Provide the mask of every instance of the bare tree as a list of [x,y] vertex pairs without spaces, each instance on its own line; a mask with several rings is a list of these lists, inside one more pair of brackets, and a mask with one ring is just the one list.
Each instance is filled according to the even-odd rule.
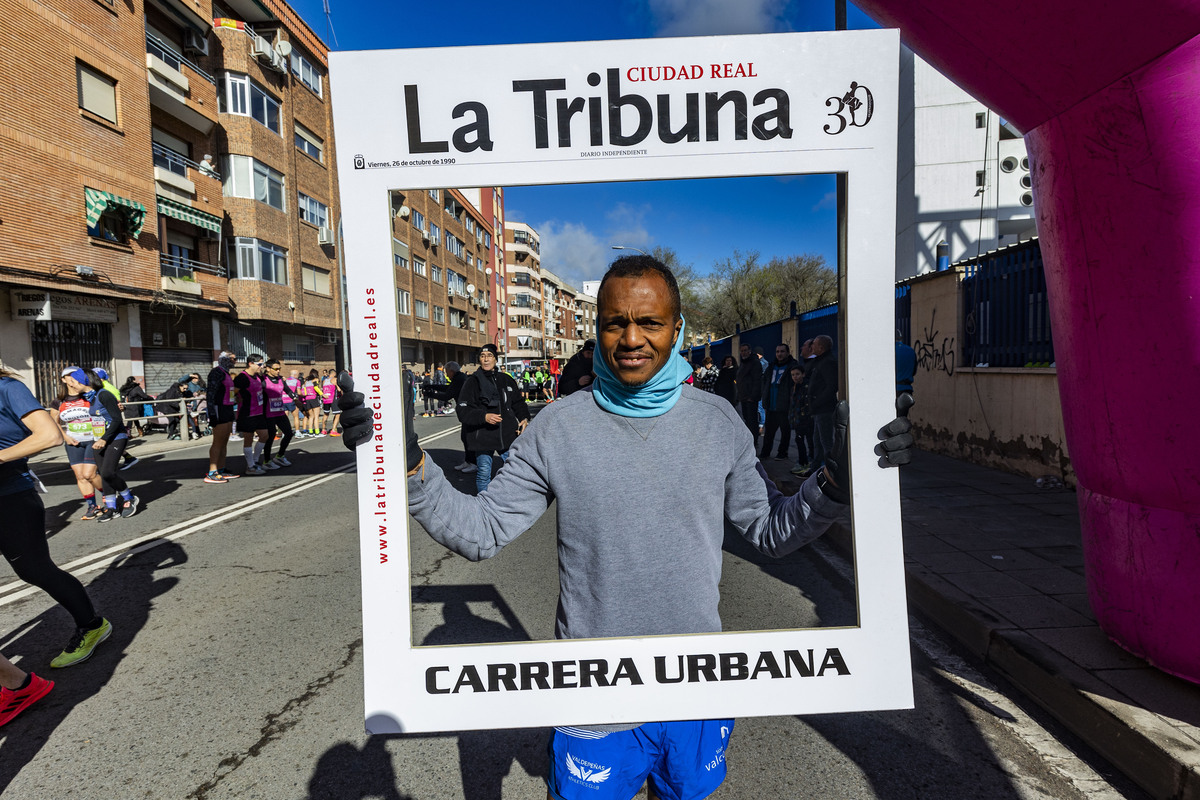
[[802,254],[784,258],[774,257],[763,264],[757,251],[743,252],[735,250],[732,256],[716,262],[708,284],[701,294],[701,318],[708,329],[721,335],[731,334],[738,325],[743,329],[752,328],[788,316],[791,302],[795,301],[800,313],[838,300],[836,274],[819,255]]

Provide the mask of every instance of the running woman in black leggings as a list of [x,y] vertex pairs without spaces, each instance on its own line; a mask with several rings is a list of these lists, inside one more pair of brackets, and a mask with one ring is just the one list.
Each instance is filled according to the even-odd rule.
[[[285,406],[286,399],[290,397],[293,402],[297,400],[287,381],[282,376],[281,362],[277,359],[270,359],[266,363],[263,385],[266,406],[265,417],[268,428],[267,440],[264,449],[262,466],[268,470],[292,465],[286,457],[286,451],[293,437],[293,430]],[[271,454],[275,437],[279,431],[283,433],[278,454],[274,459]]]
[[118,516],[126,518],[136,513],[139,501],[131,492],[126,482],[118,473],[129,437],[117,399],[105,389],[104,382],[94,371],[81,371],[73,377],[81,383],[83,375],[91,390],[86,396],[90,402],[94,436],[93,448],[96,452],[95,458],[104,493],[104,506],[96,518],[98,522],[108,522]]
[[77,629],[64,651],[51,662],[52,667],[72,666],[89,658],[97,645],[109,637],[113,628],[108,621],[98,616],[86,591],[78,579],[61,569],[51,561],[46,539],[44,507],[27,466],[28,457],[63,442],[61,430],[28,389],[9,372],[0,369],[0,493],[5,511],[4,524],[0,526],[0,551],[20,579],[45,591],[72,615]]

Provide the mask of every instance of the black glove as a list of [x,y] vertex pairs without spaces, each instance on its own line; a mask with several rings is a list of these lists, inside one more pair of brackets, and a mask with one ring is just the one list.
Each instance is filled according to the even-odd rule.
[[915,404],[911,392],[898,395],[896,402],[898,416],[879,431],[878,436],[881,441],[875,448],[875,453],[880,457],[878,463],[880,467],[899,467],[912,461],[912,450],[915,438],[911,435],[911,422],[907,419],[908,410]]
[[850,484],[847,451],[847,439],[849,419],[849,407],[847,402],[843,400],[838,403],[835,409],[833,424],[833,444],[825,459],[824,469],[818,473],[818,486],[827,497],[845,505],[850,502],[849,489]]
[[[342,392],[338,400],[338,407],[342,411],[343,443],[351,451],[364,442],[370,440],[373,430],[373,413],[364,406],[364,394],[354,391],[354,382],[350,375],[344,371],[339,374],[338,385]],[[404,404],[405,417],[411,422],[406,426],[406,472],[415,468],[421,461],[423,454],[418,442],[415,430],[411,424],[413,413],[413,404],[411,392],[405,391]]]

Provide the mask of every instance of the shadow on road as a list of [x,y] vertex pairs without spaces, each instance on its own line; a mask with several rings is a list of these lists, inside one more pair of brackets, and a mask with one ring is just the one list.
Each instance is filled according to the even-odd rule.
[[5,738],[0,748],[0,796],[13,779],[38,753],[75,707],[97,694],[106,686],[120,662],[148,620],[154,599],[172,589],[180,580],[175,577],[155,578],[156,570],[182,565],[188,560],[185,550],[177,543],[167,542],[114,563],[86,587],[98,613],[112,622],[113,632],[88,661],[65,670],[50,670],[48,663],[60,651],[72,632],[73,624],[67,612],[57,605],[30,621],[26,632],[5,647],[7,652],[24,656],[21,666],[55,682],[54,691],[23,716],[3,729]]

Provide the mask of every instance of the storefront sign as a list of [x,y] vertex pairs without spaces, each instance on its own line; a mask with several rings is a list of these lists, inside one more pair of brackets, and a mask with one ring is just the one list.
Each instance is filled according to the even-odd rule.
[[13,321],[44,321],[54,319],[49,292],[34,292],[17,289],[12,289],[11,294],[11,312]]
[[116,323],[118,319],[117,302],[108,298],[56,293],[50,296],[52,319],[58,320],[84,322]]

